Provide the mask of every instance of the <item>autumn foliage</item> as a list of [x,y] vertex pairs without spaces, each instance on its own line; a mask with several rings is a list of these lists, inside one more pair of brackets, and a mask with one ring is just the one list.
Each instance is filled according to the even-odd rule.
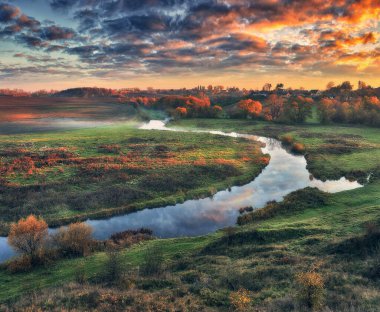
[[305,146],[301,143],[294,143],[291,148],[292,152],[299,154],[301,154],[305,152]]
[[172,95],[170,96],[165,96],[161,98],[154,104],[154,108],[166,110],[170,113],[180,117],[188,116],[189,117],[213,117],[213,111],[210,100],[207,96],[202,95],[196,96],[188,96]]
[[56,244],[62,255],[71,256],[82,256],[87,254],[89,250],[92,239],[92,227],[84,223],[73,223],[66,227],[61,227],[55,235],[54,240]]
[[248,117],[258,117],[262,111],[262,104],[258,101],[256,101],[249,99],[245,100],[241,100],[238,104],[238,108]]
[[240,288],[239,290],[231,293],[230,296],[230,302],[235,311],[239,311],[244,312],[242,311],[247,311],[252,301],[250,294],[246,289]]
[[276,94],[271,94],[268,99],[267,104],[263,112],[264,112],[264,118],[269,121],[276,120],[280,118],[283,112],[284,106],[284,98]]
[[26,218],[20,220],[16,223],[12,224],[9,234],[8,239],[9,244],[17,251],[30,258],[31,262],[33,263],[37,261],[43,253],[44,245],[48,237],[48,227],[47,223],[43,220],[36,217],[33,215],[31,215]]
[[328,98],[326,97],[322,98],[318,106],[318,115],[320,122],[325,123],[335,122],[336,123],[343,123],[366,124],[374,126],[380,126],[380,101],[378,97],[374,96],[360,96],[347,100],[343,97]]
[[185,117],[187,114],[187,108],[183,107],[177,107],[175,111],[176,115],[176,116],[181,117]]
[[297,281],[300,287],[299,293],[300,299],[307,307],[311,311],[316,311],[321,308],[323,302],[324,280],[322,276],[318,273],[313,270],[309,272],[299,273],[296,277]]
[[289,121],[296,123],[302,123],[306,121],[307,117],[311,117],[312,115],[312,105],[314,102],[312,98],[305,97],[301,96],[295,96],[297,97],[290,98],[286,103],[284,107],[284,112],[285,118]]

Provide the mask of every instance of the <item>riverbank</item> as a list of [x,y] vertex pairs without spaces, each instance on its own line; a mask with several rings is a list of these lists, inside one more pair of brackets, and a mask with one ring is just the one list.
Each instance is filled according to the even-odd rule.
[[[156,240],[122,251],[122,262],[126,268],[127,284],[111,285],[99,283],[98,278],[106,268],[106,254],[98,253],[86,258],[65,260],[51,266],[39,268],[30,273],[12,275],[4,270],[0,271],[0,301],[9,301],[12,306],[21,309],[31,306],[48,310],[75,309],[135,307],[143,309],[148,304],[169,304],[188,307],[194,303],[198,311],[228,311],[230,307],[230,294],[242,288],[248,291],[253,306],[262,311],[300,311],[297,295],[300,286],[297,282],[297,274],[309,271],[312,266],[322,276],[324,283],[324,306],[334,311],[375,311],[380,304],[380,295],[378,251],[372,244],[378,234],[376,229],[380,224],[380,183],[376,170],[378,148],[367,149],[368,143],[378,147],[380,136],[377,129],[349,128],[329,126],[330,133],[343,133],[360,135],[363,139],[362,150],[330,156],[336,163],[328,163],[330,168],[345,168],[344,162],[357,170],[374,171],[369,183],[362,188],[329,195],[317,204],[305,207],[302,196],[293,197],[289,207],[303,208],[274,214],[271,218],[201,237]],[[138,268],[146,256],[146,251],[153,246],[159,248],[164,258],[165,271],[162,275],[145,277],[138,274]],[[223,121],[224,125],[219,130],[232,131],[226,126],[240,128],[240,132],[247,132],[249,127],[257,127],[262,125],[244,125],[245,121]],[[86,278],[85,286],[74,283],[79,269],[84,271]],[[299,141],[309,149],[318,138],[299,137]],[[34,296],[27,295],[15,304],[13,299],[34,290]],[[320,133],[323,129],[310,127],[312,133]],[[363,157],[361,162],[355,161],[359,154]],[[323,174],[323,167],[319,165],[318,170]],[[113,294],[112,301],[108,294]],[[199,121],[184,121],[190,123]]]

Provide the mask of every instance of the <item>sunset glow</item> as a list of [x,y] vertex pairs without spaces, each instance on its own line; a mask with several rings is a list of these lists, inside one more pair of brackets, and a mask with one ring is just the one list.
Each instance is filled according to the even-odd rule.
[[30,89],[61,89],[80,86],[97,86],[113,88],[133,87],[178,88],[210,83],[249,88],[260,88],[266,82],[283,82],[287,87],[324,88],[328,81],[363,80],[374,86],[380,85],[380,57],[380,0],[374,0],[322,0],[301,1],[267,0],[252,1],[244,0],[164,0],[117,0],[113,1],[89,0],[15,0],[0,2],[0,78],[2,87]]

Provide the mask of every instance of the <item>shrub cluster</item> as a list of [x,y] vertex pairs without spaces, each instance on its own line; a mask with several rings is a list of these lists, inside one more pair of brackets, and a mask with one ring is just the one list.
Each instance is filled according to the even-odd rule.
[[[128,247],[139,242],[152,239],[152,231],[148,229],[132,230],[113,234],[109,240],[103,241],[95,241],[92,237],[92,230],[91,226],[85,223],[74,223],[67,226],[59,228],[55,233],[49,234],[47,223],[42,219],[31,215],[26,218],[19,220],[19,222],[12,224],[9,234],[8,239],[9,244],[19,253],[19,257],[13,260],[8,263],[8,270],[14,272],[27,271],[38,265],[61,258],[83,257],[89,254],[95,250],[109,250],[117,248]],[[110,256],[109,258],[115,258]]]
[[321,191],[315,188],[307,187],[307,188],[293,192],[288,195],[284,198],[282,202],[278,203],[274,201],[268,202],[266,206],[262,209],[258,209],[250,213],[239,216],[237,221],[239,225],[241,225],[253,222],[270,218],[278,214],[284,214],[295,211],[301,211],[308,208],[314,207],[318,207],[322,206],[326,204],[328,200],[328,194]]

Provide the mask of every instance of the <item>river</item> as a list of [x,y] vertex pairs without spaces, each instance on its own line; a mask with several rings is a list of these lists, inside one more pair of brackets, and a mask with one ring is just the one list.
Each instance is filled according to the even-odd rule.
[[[202,199],[188,200],[183,203],[150,209],[146,209],[131,213],[106,219],[85,221],[94,228],[94,238],[99,239],[107,239],[111,234],[129,229],[137,229],[142,227],[152,229],[156,236],[164,238],[187,236],[196,236],[211,233],[219,229],[236,224],[239,213],[239,208],[251,206],[257,209],[264,207],[267,202],[272,200],[281,201],[283,197],[292,192],[310,186],[331,193],[354,189],[363,186],[355,181],[350,181],[343,177],[338,180],[332,180],[322,181],[314,178],[306,168],[307,164],[305,157],[301,155],[295,155],[284,149],[279,141],[275,139],[250,135],[217,131],[200,131],[196,132],[208,132],[214,135],[221,135],[235,137],[243,137],[249,140],[264,142],[266,146],[262,148],[262,153],[271,155],[270,162],[254,180],[244,186],[235,186],[227,190],[217,192],[214,196]],[[152,131],[185,131],[166,127],[165,122],[156,120],[152,120],[139,128]],[[7,260],[15,254],[8,244],[6,237],[0,237],[0,262]]]

